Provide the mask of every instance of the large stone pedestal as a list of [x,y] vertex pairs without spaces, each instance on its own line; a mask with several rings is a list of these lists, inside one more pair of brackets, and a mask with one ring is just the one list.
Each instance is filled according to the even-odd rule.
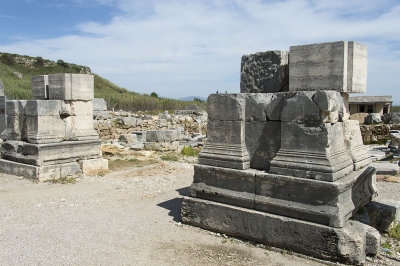
[[350,264],[359,264],[365,262],[365,255],[375,255],[379,252],[380,244],[380,237],[379,233],[376,229],[355,221],[347,221],[342,228],[336,228],[282,216],[234,206],[217,202],[187,197],[183,199],[182,208],[182,222],[206,229],[244,238],[258,242],[301,253],[325,260],[338,261]]
[[356,171],[334,182],[327,182],[296,177],[278,175],[256,170],[239,170],[203,165],[195,165],[194,172],[194,180],[190,189],[190,196],[257,210],[299,219],[339,228],[360,208],[364,206],[375,197],[377,191],[376,187],[375,168],[370,167]]
[[[363,146],[358,124],[349,121],[348,93],[365,91],[366,81],[366,47],[353,42],[338,42],[290,47],[289,60],[286,53],[272,52],[246,56],[242,60],[241,92],[259,92],[260,93],[214,94],[208,97],[209,119],[206,145],[199,156],[199,165],[194,166],[194,180],[190,189],[190,197],[185,198],[182,205],[182,219],[185,223],[302,253],[323,259],[353,264],[363,263],[366,255],[376,255],[380,246],[380,235],[374,228],[351,220],[357,212],[372,200],[377,194],[375,168],[368,166],[371,157]],[[289,64],[289,84],[287,92],[286,73]]]

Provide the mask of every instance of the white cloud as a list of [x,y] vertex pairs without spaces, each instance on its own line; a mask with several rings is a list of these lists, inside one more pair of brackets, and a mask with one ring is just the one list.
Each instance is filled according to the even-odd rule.
[[369,45],[369,94],[392,94],[396,102],[400,105],[400,93],[396,85],[400,83],[400,47],[400,6],[394,1],[306,1],[248,1],[244,0],[226,1],[139,1],[117,0],[90,0],[92,4],[110,5],[117,6],[121,12],[106,23],[88,22],[77,26],[81,34],[74,36],[65,36],[51,39],[22,41],[0,46],[0,51],[36,55],[55,60],[61,58],[66,61],[87,65],[95,72],[128,89],[148,93],[155,91],[161,96],[177,97],[191,95],[205,96],[217,90],[235,92],[239,92],[239,72],[241,55],[265,50],[288,49],[290,45],[339,40],[356,40]]

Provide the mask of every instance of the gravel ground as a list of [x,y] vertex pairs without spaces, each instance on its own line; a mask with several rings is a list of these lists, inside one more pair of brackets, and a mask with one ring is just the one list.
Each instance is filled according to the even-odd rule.
[[180,208],[182,196],[187,194],[193,175],[193,167],[189,164],[164,162],[144,167],[124,170],[107,174],[101,177],[83,177],[74,184],[31,183],[30,181],[14,176],[0,175],[0,265],[152,265],[158,264],[165,265],[304,265],[321,265],[316,261],[307,259],[285,252],[263,248],[250,243],[214,233],[180,223]]
[[[180,207],[183,195],[187,195],[193,176],[193,165],[173,162],[162,162],[155,164],[113,172],[100,176],[79,178],[75,184],[34,183],[19,177],[7,175],[0,175],[0,265],[152,265],[156,264],[167,265],[320,265],[322,262],[288,252],[269,248],[186,225],[180,223]],[[400,183],[379,182],[380,196],[400,200]],[[369,265],[399,263],[393,254],[389,258],[383,253],[378,259],[370,260]]]

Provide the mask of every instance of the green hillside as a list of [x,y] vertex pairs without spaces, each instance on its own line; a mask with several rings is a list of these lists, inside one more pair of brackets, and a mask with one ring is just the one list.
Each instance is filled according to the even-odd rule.
[[[40,57],[33,57],[4,53],[0,53],[0,78],[4,85],[6,96],[10,99],[31,99],[31,91],[30,87],[31,77],[37,75],[57,73],[90,73],[90,68],[73,64],[67,63],[62,60],[56,62],[44,59]],[[94,73],[95,98],[103,98],[107,101],[109,108],[121,109],[127,111],[156,111],[181,109],[188,105],[196,104],[202,108],[205,108],[206,103],[197,101],[183,101],[172,99],[162,98],[158,98],[156,94],[152,96],[131,92],[124,88],[119,87],[111,82]]]

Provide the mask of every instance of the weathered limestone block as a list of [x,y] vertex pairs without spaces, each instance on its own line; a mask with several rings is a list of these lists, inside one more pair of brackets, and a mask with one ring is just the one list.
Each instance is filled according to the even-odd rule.
[[244,94],[211,94],[208,98],[208,119],[214,121],[218,120],[225,121],[229,120],[232,121],[243,121],[245,118],[245,102],[246,100]]
[[107,105],[106,101],[102,98],[94,98],[93,101],[93,111],[107,111]]
[[135,134],[121,134],[119,137],[119,141],[120,141],[127,144],[138,142],[137,135]]
[[2,132],[1,137],[4,140],[17,140],[26,139],[26,130],[24,133],[24,126],[25,118],[24,111],[27,100],[12,100],[11,101],[7,101],[6,105],[7,125],[6,129]]
[[380,113],[371,113],[367,115],[364,120],[364,124],[370,125],[371,124],[377,124],[382,122]]
[[339,42],[322,43],[316,44],[293,46],[290,47],[289,69],[289,91],[333,90],[350,93],[366,92],[367,66],[367,46],[356,42],[339,41]]
[[56,179],[67,176],[74,175],[81,172],[81,170],[77,162],[64,163],[52,165],[42,166],[38,166],[20,163],[8,160],[0,159],[0,167],[3,173],[19,176],[22,176],[26,178],[34,181],[38,181],[42,182],[51,179]]
[[[179,148],[179,141],[173,141],[171,142],[145,142],[144,144],[144,148],[149,150],[164,151],[177,151]],[[140,144],[139,148],[141,146]]]
[[311,97],[313,93],[307,93],[308,95],[301,93],[299,93],[288,99],[286,101],[285,105],[282,110],[281,117],[282,122],[302,123],[313,124],[319,124],[321,119],[320,118],[320,111],[317,105],[313,102]]
[[141,142],[145,142],[147,138],[147,131],[135,131],[131,132],[131,133],[136,135],[137,137],[137,141]]
[[342,227],[346,220],[375,197],[377,193],[375,171],[373,167],[359,170],[333,182],[329,182],[271,174],[261,171],[228,169],[204,165],[194,165],[194,180],[190,190],[190,196],[262,211],[335,227]]
[[25,111],[24,109],[25,116],[60,116],[62,101],[56,100],[28,100],[26,103]]
[[85,140],[98,139],[98,135],[93,126],[93,119],[92,115],[79,115],[77,116],[70,116],[63,119],[63,120],[65,124],[65,139],[68,140]]
[[281,122],[281,146],[276,157],[271,161],[270,173],[299,177],[315,179],[326,181],[334,181],[350,173],[353,169],[353,162],[348,154],[344,139],[344,128],[343,123],[339,122],[334,124],[324,123],[317,126],[308,126],[304,124],[300,124],[288,122]]
[[245,144],[245,121],[217,121],[209,120],[207,130],[208,130],[207,137],[207,141],[199,155],[199,162],[202,164],[218,166],[237,169],[247,169],[250,165],[250,159]]
[[42,100],[47,99],[49,98],[48,91],[48,75],[39,75],[37,76],[33,76],[31,79],[32,99],[35,100]]
[[288,63],[288,51],[268,51],[266,52],[259,52],[255,54],[245,55],[242,56],[241,65],[240,92],[243,93],[265,93],[287,91],[288,89],[289,70]]
[[61,74],[49,74],[48,77],[49,99],[66,100],[79,100],[86,101],[94,99],[94,75],[83,74],[59,73]]
[[356,170],[370,164],[371,160],[371,155],[369,151],[364,146],[360,129],[359,124],[357,120],[348,120],[343,123],[344,127],[344,135],[346,147],[349,154],[353,162],[354,170]]
[[388,233],[392,228],[400,223],[400,203],[399,201],[384,199],[379,199],[381,200],[376,200],[369,202],[366,206],[370,222],[369,225],[373,227],[382,232]]
[[317,91],[313,96],[313,101],[317,104],[320,109],[321,120],[325,123],[331,123],[342,122],[348,120],[350,115],[348,108],[348,94],[338,92],[334,91],[329,91],[323,90],[321,91]]
[[246,120],[245,129],[245,142],[246,146],[250,159],[250,168],[255,169],[268,171],[272,160],[276,155],[280,147],[281,141],[281,123],[278,121],[257,121],[247,122]]
[[376,255],[379,251],[380,245],[380,236],[375,229],[361,223],[354,221],[347,221],[343,228],[334,228],[287,217],[267,213],[206,200],[188,197],[185,197],[182,204],[182,219],[184,223],[219,232],[248,239],[288,250],[290,250],[326,260],[338,261],[351,264],[360,264],[365,262],[365,256],[369,254]]
[[116,122],[121,126],[125,128],[135,127],[139,125],[138,120],[140,120],[134,117],[120,117],[116,119]]
[[199,162],[202,164],[238,169],[247,169],[250,165],[250,159],[245,144],[245,107],[246,99],[244,94],[211,94],[208,99],[209,119],[207,129],[207,141],[199,156]]
[[97,158],[101,156],[100,145],[100,140],[89,140],[85,141],[66,141],[55,143],[36,144],[19,141],[17,151],[14,151],[7,145],[8,141],[2,144],[2,158],[11,161],[38,166],[51,165],[62,163],[75,162],[79,159],[84,159]]
[[103,158],[94,158],[96,159],[92,159],[80,160],[79,163],[80,168],[84,174],[95,174],[99,173],[103,171],[107,171],[108,169],[108,160]]
[[180,131],[178,130],[148,130],[146,133],[146,138],[148,142],[167,142],[178,141],[181,137]]
[[394,113],[384,114],[382,117],[382,121],[386,124],[396,124],[400,123],[400,112],[392,112]]
[[70,106],[71,114],[71,115],[75,116],[79,116],[84,115],[82,116],[88,115],[92,115],[93,113],[93,102],[91,101],[65,101],[65,104]]
[[256,121],[265,121],[267,120],[266,111],[267,106],[271,103],[274,94],[270,93],[245,93],[241,94],[245,97],[245,119],[247,122]]
[[64,121],[60,118],[61,105],[61,101],[57,100],[30,100],[26,102],[25,113],[25,123],[24,127],[26,131],[27,140],[31,143],[45,143],[60,142],[65,139],[65,126]]

